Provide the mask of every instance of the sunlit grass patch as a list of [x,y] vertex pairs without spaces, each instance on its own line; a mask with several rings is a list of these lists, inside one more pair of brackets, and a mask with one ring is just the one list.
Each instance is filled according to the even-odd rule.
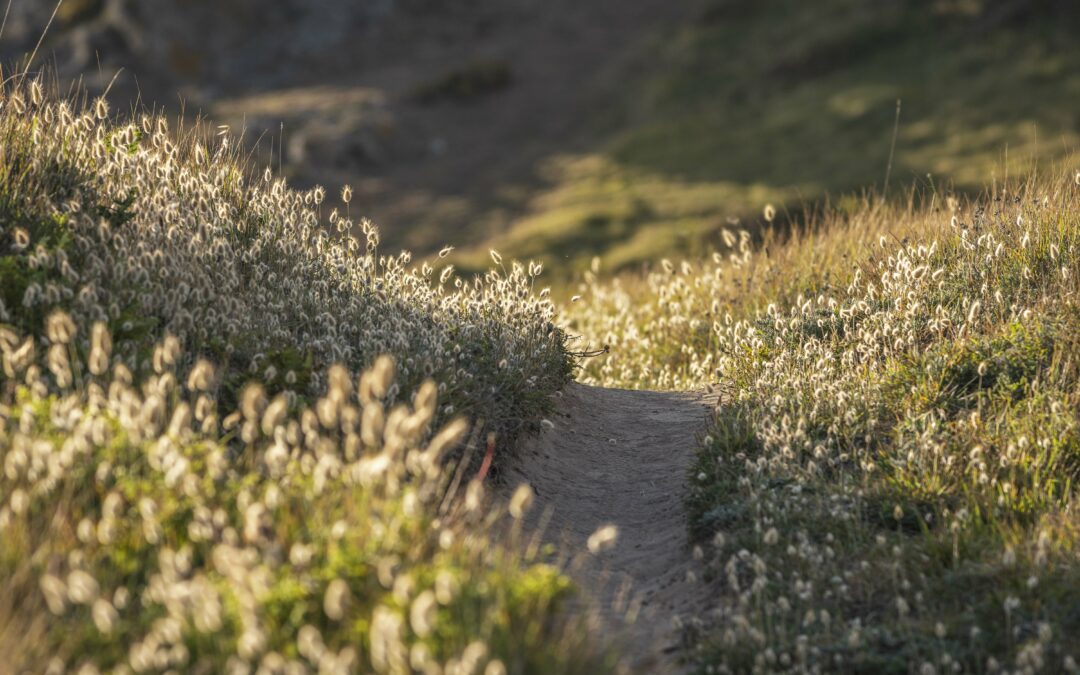
[[283,672],[604,672],[611,664],[563,608],[574,590],[558,569],[526,557],[517,524],[475,486],[469,504],[444,500],[452,474],[442,462],[470,426],[461,418],[441,430],[432,428],[438,404],[435,383],[423,384],[412,406],[384,404],[393,380],[393,367],[385,357],[355,385],[340,365],[328,372],[329,390],[309,407],[290,412],[284,395],[270,400],[260,385],[248,385],[237,410],[218,420],[205,362],[186,374],[167,364],[139,382],[120,361],[111,365],[106,334],[95,328],[95,354],[84,364],[66,357],[82,328],[72,323],[68,334],[54,332],[46,369],[16,351],[22,340],[11,332],[3,335],[5,377],[0,405],[0,535],[0,649],[6,666],[38,672],[78,669],[137,672],[251,670]]
[[964,200],[932,193],[902,205],[872,199],[815,217],[805,229],[757,243],[730,231],[724,250],[707,262],[665,263],[654,273],[607,282],[588,275],[566,312],[572,329],[613,348],[585,365],[589,380],[627,386],[714,387],[721,399],[689,477],[690,530],[707,552],[707,582],[717,597],[713,611],[688,622],[689,658],[705,672],[911,672],[1067,671],[1075,665],[1077,551],[1076,482],[1080,456],[1077,387],[1077,257],[1080,250],[1080,179],[1061,174]]
[[534,274],[518,263],[486,271],[479,283],[467,283],[448,266],[414,265],[408,252],[389,257],[380,251],[377,227],[365,220],[355,222],[338,210],[323,214],[324,188],[295,193],[270,171],[257,172],[245,164],[226,129],[212,136],[207,129],[171,130],[165,119],[144,114],[127,121],[112,118],[103,99],[88,105],[48,98],[40,81],[22,87],[8,86],[0,119],[0,213],[6,224],[0,235],[1,321],[37,333],[50,308],[64,308],[79,321],[105,321],[116,343],[116,353],[137,374],[150,368],[151,345],[168,331],[184,343],[188,357],[207,356],[220,366],[221,401],[233,405],[249,378],[301,400],[325,384],[321,374],[336,361],[358,370],[382,353],[395,354],[401,366],[390,396],[405,395],[429,377],[439,380],[444,399],[443,421],[457,412],[483,418],[507,441],[534,425],[550,404],[546,396],[569,379],[571,366],[562,334],[552,328],[552,303],[533,293]]
[[568,381],[573,365],[549,300],[532,291],[538,267],[509,263],[467,283],[449,268],[412,265],[410,255],[381,256],[375,225],[320,211],[325,189],[295,192],[269,171],[256,175],[241,163],[227,131],[171,130],[161,117],[112,118],[103,99],[88,105],[49,97],[38,80],[0,89],[0,592],[0,667],[22,672],[246,672],[603,673],[616,664],[587,624],[569,611],[575,589],[561,571],[528,553],[520,519],[469,481],[469,449],[490,430],[503,453],[552,406],[551,394]]

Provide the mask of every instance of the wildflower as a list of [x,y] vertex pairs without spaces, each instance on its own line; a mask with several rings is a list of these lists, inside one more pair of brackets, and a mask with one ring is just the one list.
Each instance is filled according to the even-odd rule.
[[459,590],[459,583],[457,577],[449,571],[445,570],[441,570],[436,576],[435,589],[435,596],[438,602],[442,605],[449,605],[456,596]]
[[70,315],[60,310],[56,310],[47,318],[47,334],[49,341],[55,344],[67,344],[72,341],[77,331],[75,324]]
[[352,199],[353,193],[352,187],[347,185],[342,188],[341,197],[342,201],[346,204],[350,203]]
[[410,613],[410,624],[414,632],[421,638],[427,637],[432,632],[436,615],[437,602],[435,593],[429,589],[420,593],[411,604]]
[[1009,614],[1016,609],[1020,607],[1020,600],[1015,596],[1010,595],[1006,599],[1003,604],[1006,614]]
[[199,359],[191,369],[191,373],[188,376],[188,388],[192,391],[209,391],[214,378],[214,365],[204,359]]
[[249,421],[253,422],[259,419],[261,413],[267,405],[267,399],[265,391],[261,385],[257,383],[252,383],[245,387],[241,396],[241,405],[240,409],[244,417]]
[[1039,622],[1037,631],[1038,633],[1039,640],[1044,643],[1049,643],[1053,636],[1053,630],[1051,625],[1046,622]]
[[906,616],[910,611],[910,607],[906,599],[899,595],[896,599],[896,606],[898,614],[902,617]]
[[112,346],[112,339],[107,327],[103,322],[95,322],[91,332],[91,351],[88,360],[88,367],[92,374],[101,376],[107,373]]
[[386,396],[395,376],[395,367],[393,358],[387,355],[382,355],[376,361],[372,369],[372,392],[375,397],[380,399]]
[[12,493],[9,499],[9,503],[12,511],[15,515],[20,515],[27,510],[29,503],[29,497],[26,492],[26,491],[21,488],[16,488]]
[[587,549],[595,555],[608,550],[615,545],[618,535],[618,528],[614,525],[606,525],[597,529],[587,540]]
[[12,232],[13,238],[13,249],[17,252],[22,251],[29,247],[30,241],[30,234],[25,228],[15,227]]
[[298,542],[293,544],[289,551],[289,560],[292,565],[297,568],[304,568],[308,566],[313,556],[313,547]]
[[325,613],[328,618],[334,621],[339,621],[343,619],[347,608],[350,602],[351,594],[348,586],[344,580],[340,579],[334,579],[328,586],[324,596],[323,608]]
[[64,581],[55,576],[48,574],[44,574],[39,580],[39,585],[44,596],[50,612],[58,616],[63,615],[67,609],[67,586]]
[[487,645],[480,641],[474,641],[467,645],[462,653],[460,661],[460,667],[462,672],[471,673],[476,671],[480,662],[487,656],[488,650]]
[[75,570],[68,574],[66,586],[68,598],[73,604],[90,604],[98,597],[99,591],[99,587],[98,583],[91,575],[84,571],[80,570]]
[[380,605],[373,610],[369,632],[370,658],[376,672],[405,672],[405,655],[401,638],[402,621],[392,610]]
[[255,660],[266,649],[268,640],[266,634],[257,626],[249,626],[242,633],[237,643],[237,652],[240,657],[249,662]]
[[276,428],[281,425],[288,411],[288,403],[287,398],[283,395],[278,395],[267,407],[263,415],[261,425],[261,429],[264,435],[268,436],[272,436]]
[[509,507],[509,511],[512,517],[516,519],[521,519],[530,508],[534,500],[534,493],[531,487],[526,484],[521,484],[515,491],[510,501]]
[[297,650],[299,654],[314,663],[317,663],[326,650],[322,635],[318,628],[309,624],[305,624],[297,633]]
[[119,615],[112,603],[105,599],[100,598],[94,601],[92,608],[92,618],[95,625],[101,633],[107,635],[112,633],[119,619]]
[[126,587],[122,586],[117,588],[113,595],[112,605],[118,610],[122,610],[127,607],[130,597],[130,592]]
[[382,437],[385,421],[383,406],[376,402],[371,402],[364,406],[361,421],[361,434],[363,442],[368,446],[373,447],[378,445]]

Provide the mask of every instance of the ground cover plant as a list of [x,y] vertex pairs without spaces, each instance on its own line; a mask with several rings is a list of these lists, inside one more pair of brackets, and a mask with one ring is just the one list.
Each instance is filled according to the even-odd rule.
[[1080,613],[1076,477],[1080,467],[1077,270],[1080,253],[1080,176],[1057,176],[997,188],[970,202],[932,193],[893,207],[875,199],[822,216],[785,242],[773,238],[756,253],[748,235],[728,234],[731,249],[705,265],[667,263],[649,277],[607,283],[588,276],[568,312],[571,327],[611,346],[612,353],[586,366],[591,381],[641,387],[655,373],[666,387],[718,386],[722,397],[689,479],[691,522],[716,600],[714,611],[688,623],[689,658],[704,672],[1075,672]]
[[607,672],[613,665],[580,622],[563,611],[574,590],[559,570],[527,555],[519,524],[532,495],[520,490],[507,510],[485,497],[460,454],[490,430],[503,450],[522,429],[538,424],[553,391],[568,380],[571,363],[548,301],[532,291],[536,266],[499,266],[475,281],[464,282],[448,268],[411,267],[408,255],[380,256],[375,228],[332,212],[324,230],[319,209],[324,191],[293,192],[271,174],[250,176],[226,133],[172,130],[162,117],[139,115],[130,121],[111,118],[105,101],[59,100],[36,81],[17,79],[0,90],[0,534],[0,664],[17,672],[367,672],[486,673]]

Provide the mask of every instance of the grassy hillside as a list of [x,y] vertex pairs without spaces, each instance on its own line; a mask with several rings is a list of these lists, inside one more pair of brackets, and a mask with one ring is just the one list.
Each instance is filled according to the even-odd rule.
[[[701,672],[1076,672],[1080,629],[1080,365],[1080,174],[1076,170],[1080,53],[1071,46],[1078,16],[1066,2],[989,0],[888,3],[727,0],[650,46],[588,151],[549,157],[545,187],[511,230],[484,245],[415,262],[410,254],[385,255],[375,225],[353,218],[352,192],[294,191],[275,172],[252,170],[226,129],[174,129],[160,116],[115,117],[104,100],[60,100],[38,81],[7,80],[0,91],[0,668],[32,672],[598,673],[619,672],[616,657],[580,614],[573,584],[522,533],[534,493],[524,486],[505,504],[487,494],[475,466],[487,446],[500,458],[552,411],[555,394],[572,379],[605,386],[682,390],[711,388],[720,395],[687,475],[688,524],[707,610],[683,623],[687,661]],[[557,283],[573,284],[575,298],[560,307],[539,287],[540,265],[510,262],[511,255],[544,258]],[[889,186],[886,182],[898,99],[903,101]]]
[[513,264],[466,285],[448,269],[411,268],[408,256],[380,257],[374,227],[362,224],[367,241],[353,238],[346,217],[331,213],[337,233],[319,229],[320,190],[297,194],[270,173],[250,176],[225,137],[205,138],[199,131],[170,132],[164,118],[111,119],[105,102],[56,101],[36,81],[0,90],[0,521],[0,669],[15,672],[366,672],[487,673],[606,672],[612,665],[582,624],[564,612],[573,588],[557,569],[526,556],[519,523],[532,495],[523,487],[507,508],[491,501],[460,459],[488,430],[501,452],[521,429],[535,425],[572,367],[548,301],[531,293],[531,271]]
[[1079,658],[1074,637],[1080,632],[1080,532],[1076,482],[1080,474],[1080,374],[1076,362],[1080,329],[1080,177],[1080,173],[1002,185],[971,200],[915,193],[906,207],[869,200],[850,213],[828,212],[786,241],[773,240],[756,252],[744,233],[729,233],[731,248],[704,264],[664,264],[648,277],[586,282],[567,312],[570,329],[611,345],[612,352],[587,364],[586,380],[626,386],[718,387],[722,397],[689,478],[691,526],[706,563],[715,610],[690,623],[686,634],[702,672],[1074,672]]
[[0,178],[0,218],[4,224],[0,319],[27,333],[40,336],[47,313],[61,307],[82,327],[102,321],[113,335],[116,356],[137,374],[151,370],[154,342],[172,334],[186,347],[185,369],[200,355],[219,364],[223,403],[235,403],[243,383],[254,377],[296,405],[325,388],[324,371],[336,362],[360,370],[381,354],[392,354],[399,363],[389,402],[403,400],[429,377],[441,383],[440,422],[456,413],[488,418],[508,439],[537,420],[547,404],[546,395],[568,380],[571,366],[561,336],[551,325],[551,302],[531,293],[536,268],[502,264],[469,284],[454,275],[451,265],[411,265],[411,254],[381,255],[377,229],[367,221],[353,223],[345,213],[323,211],[324,188],[295,193],[270,172],[248,171],[228,136],[213,137],[203,131],[172,131],[164,118],[143,115],[129,122],[111,122],[104,100],[85,108],[44,99],[40,84],[7,93],[0,132],[3,151]]
[[[560,155],[549,161],[545,176],[552,186],[531,200],[526,215],[490,244],[507,255],[542,258],[554,269],[583,271],[593,255],[601,255],[608,271],[664,256],[708,252],[731,217],[755,229],[764,203],[796,208],[844,193],[885,184],[898,99],[902,105],[891,175],[895,186],[916,182],[974,193],[990,182],[1028,173],[1036,157],[1047,167],[1076,151],[1080,127],[1073,101],[1080,95],[1080,54],[1070,46],[1080,17],[1065,3],[1011,3],[1029,11],[1002,12],[1000,2],[926,2],[868,3],[857,0],[829,0],[822,2],[727,0],[713,3],[692,22],[644,47],[617,109],[602,126],[592,152]],[[484,250],[469,259],[481,265]]]

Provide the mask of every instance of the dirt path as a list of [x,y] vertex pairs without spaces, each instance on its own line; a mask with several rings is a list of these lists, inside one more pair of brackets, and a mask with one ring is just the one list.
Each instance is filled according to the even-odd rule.
[[518,460],[504,471],[509,489],[525,481],[538,493],[532,516],[533,524],[545,525],[546,539],[563,544],[569,551],[585,551],[588,538],[601,526],[614,523],[619,533],[615,547],[599,555],[583,554],[567,565],[570,574],[593,599],[607,632],[622,636],[622,650],[634,671],[654,673],[677,672],[677,633],[672,625],[675,617],[691,614],[702,587],[686,577],[697,570],[688,541],[683,499],[696,436],[703,428],[709,401],[705,394],[631,391],[596,388],[573,384],[564,391],[551,428],[525,446]]

